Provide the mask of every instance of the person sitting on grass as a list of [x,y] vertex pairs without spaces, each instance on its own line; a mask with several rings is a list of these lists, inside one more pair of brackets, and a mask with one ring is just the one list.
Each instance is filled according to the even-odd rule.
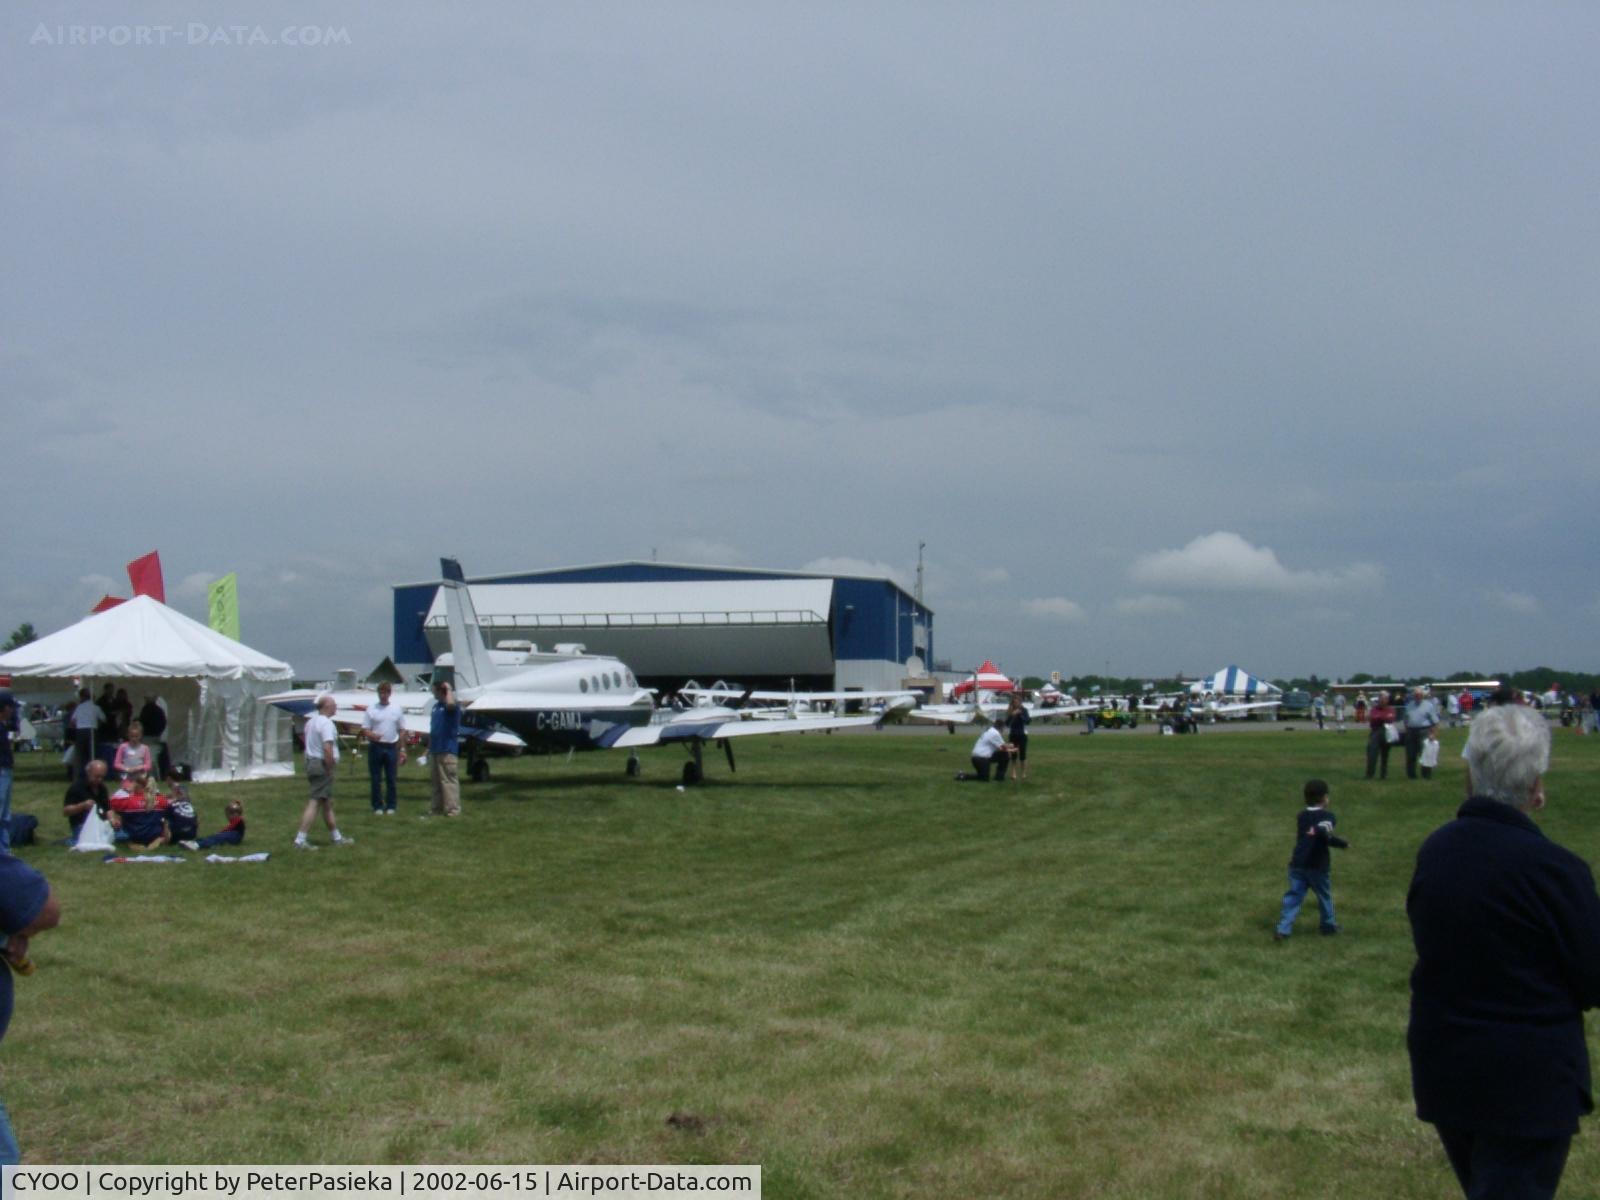
[[1327,808],[1329,793],[1327,782],[1313,778],[1305,784],[1303,791],[1305,806],[1296,818],[1296,841],[1288,868],[1289,887],[1283,898],[1281,916],[1274,934],[1274,940],[1281,941],[1289,938],[1308,889],[1316,893],[1321,917],[1319,932],[1325,935],[1334,935],[1340,932],[1335,916],[1331,892],[1329,847],[1346,848],[1349,842],[1333,833],[1338,818]]
[[169,842],[165,818],[169,803],[167,798],[151,787],[145,775],[132,776],[110,799],[112,825],[126,834],[130,850],[141,852],[155,849]]
[[169,842],[193,848],[195,840],[198,836],[198,821],[192,802],[182,783],[173,785],[173,794],[166,815]]
[[107,765],[102,759],[90,761],[84,775],[68,786],[63,801],[63,813],[70,826],[71,842],[75,844],[85,821],[91,812],[96,811],[103,820],[109,811],[110,794],[105,783]]
[[[959,781],[989,782],[992,778],[998,782],[1005,782],[1012,747],[1007,744],[1001,730],[1004,722],[996,718],[992,723],[986,721],[984,730],[973,747],[971,758],[974,773],[958,772],[955,777]],[[997,772],[991,777],[991,771]]]
[[224,829],[197,842],[191,841],[183,842],[184,847],[191,850],[206,850],[222,845],[241,845],[245,834],[245,825],[242,802],[236,799],[229,802],[225,810],[228,822]]

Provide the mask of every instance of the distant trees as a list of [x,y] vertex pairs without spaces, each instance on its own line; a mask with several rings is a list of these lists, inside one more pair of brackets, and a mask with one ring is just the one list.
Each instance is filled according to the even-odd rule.
[[36,640],[38,636],[31,622],[24,622],[11,632],[3,647],[0,647],[0,652],[8,652],[19,648]]

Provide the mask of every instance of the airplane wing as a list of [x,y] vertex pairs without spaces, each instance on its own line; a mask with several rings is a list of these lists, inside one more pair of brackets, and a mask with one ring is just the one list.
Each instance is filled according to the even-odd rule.
[[1220,704],[1208,710],[1221,715],[1228,715],[1255,710],[1279,707],[1283,701],[1273,700],[1269,701],[1228,704]]
[[767,734],[801,733],[846,728],[872,727],[880,723],[878,717],[811,717],[755,722],[718,716],[702,720],[693,720],[692,713],[671,721],[635,727],[623,732],[609,747],[614,749],[642,747],[674,742],[701,741],[719,741],[730,738]]
[[[1064,704],[1045,707],[1028,707],[1033,720],[1047,720],[1057,717],[1077,716],[1089,711],[1099,711],[1103,706],[1098,704],[1088,703],[1077,703],[1073,704]],[[1003,709],[996,712],[1003,713]]]
[[[343,732],[358,732],[363,726],[363,718],[367,705],[376,701],[375,693],[332,693],[337,706],[331,720]],[[307,717],[314,711],[316,698],[320,693],[313,689],[300,689],[266,696],[262,700],[296,716]],[[418,704],[408,699],[402,703],[398,692],[395,699],[402,706],[402,726],[407,733],[427,736],[431,730],[429,713]],[[463,725],[459,736],[468,739],[480,739],[489,745],[507,749],[524,747],[524,740],[505,730],[486,731]],[[431,707],[432,699],[429,695],[426,703]]]
[[679,689],[679,694],[692,698],[704,697],[716,700],[743,699],[758,703],[784,705],[794,702],[829,703],[892,700],[913,696],[908,690],[860,691],[812,691],[744,690],[728,688],[711,688],[686,687]]

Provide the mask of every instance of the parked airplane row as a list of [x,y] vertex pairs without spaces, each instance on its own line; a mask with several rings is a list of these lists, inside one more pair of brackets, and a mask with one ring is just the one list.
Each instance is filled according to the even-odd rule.
[[[439,661],[452,669],[474,778],[487,777],[484,749],[540,748],[565,752],[628,750],[627,774],[639,774],[638,749],[668,743],[682,744],[689,757],[681,772],[685,786],[703,779],[703,751],[708,742],[721,746],[734,770],[733,739],[753,735],[819,732],[878,725],[887,720],[956,725],[1001,717],[1020,688],[988,662],[952,688],[950,701],[925,703],[911,691],[754,691],[721,685],[684,687],[659,702],[622,661],[611,656],[489,648],[458,561],[443,558],[441,568],[450,653]],[[1097,698],[1077,700],[1049,687],[1023,705],[1032,720],[1068,719],[1104,709],[1108,701]],[[434,699],[430,691],[401,689],[392,693],[408,733],[426,735]],[[344,729],[359,728],[366,709],[377,700],[373,690],[358,688],[335,691],[335,722]],[[1235,716],[1277,705],[1278,700],[1235,701],[1206,695],[1201,713],[1215,717]],[[303,717],[312,711],[318,692],[302,689],[266,697],[267,702]],[[1148,696],[1138,703],[1139,711],[1155,714],[1180,698]],[[868,705],[867,715],[844,715],[846,705]]]
[[[560,751],[629,750],[627,774],[639,774],[638,749],[665,743],[680,743],[690,756],[681,773],[685,785],[697,784],[703,776],[703,749],[708,742],[722,746],[731,771],[735,766],[731,740],[743,736],[827,731],[879,724],[882,716],[793,715],[755,721],[751,712],[720,704],[699,704],[688,707],[658,706],[653,692],[641,686],[628,666],[615,657],[583,654],[542,655],[491,650],[487,645],[459,562],[444,558],[441,568],[454,685],[469,736]],[[410,691],[391,696],[402,709],[406,731],[426,734],[433,700],[429,693]],[[346,728],[359,725],[373,692],[335,693],[335,722]],[[268,702],[301,715],[309,712],[318,693],[300,690],[266,697]]]

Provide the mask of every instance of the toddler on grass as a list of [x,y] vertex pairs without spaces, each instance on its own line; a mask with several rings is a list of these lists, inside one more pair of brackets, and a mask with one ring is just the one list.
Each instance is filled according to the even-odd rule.
[[1345,849],[1349,843],[1333,833],[1338,818],[1327,807],[1329,792],[1327,782],[1313,778],[1304,785],[1305,806],[1297,816],[1295,845],[1288,868],[1289,887],[1283,898],[1281,915],[1273,939],[1281,942],[1289,937],[1308,890],[1313,891],[1317,897],[1320,913],[1319,933],[1332,936],[1341,932],[1335,918],[1331,891],[1329,846]]

